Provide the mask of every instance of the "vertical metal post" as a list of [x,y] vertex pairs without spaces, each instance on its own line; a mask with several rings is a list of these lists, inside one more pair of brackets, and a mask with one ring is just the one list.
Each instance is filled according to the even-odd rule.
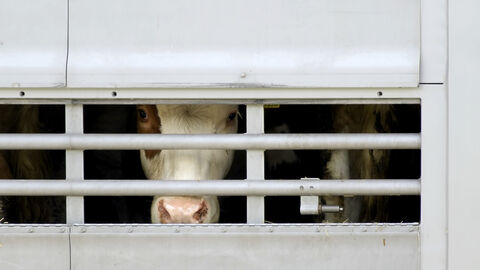
[[[84,179],[83,160],[83,150],[66,150],[66,181],[81,181]],[[76,134],[83,133],[83,105],[79,104],[67,104],[65,107],[65,132],[69,134]],[[83,196],[67,196],[66,201],[66,220],[67,224],[78,224],[84,223],[84,200]]]
[[447,112],[446,87],[442,85],[435,86],[422,86],[421,120],[421,133],[422,139],[421,156],[421,226],[420,224],[421,262],[420,269],[425,270],[436,269],[447,269],[447,155]]
[[[260,180],[258,179],[264,180],[264,150],[247,150],[246,157],[247,155],[247,181],[252,181],[253,179]],[[249,104],[247,107],[247,133],[254,134],[259,134],[264,133],[264,109],[263,104]],[[253,224],[264,223],[264,196],[247,196],[247,224]]]

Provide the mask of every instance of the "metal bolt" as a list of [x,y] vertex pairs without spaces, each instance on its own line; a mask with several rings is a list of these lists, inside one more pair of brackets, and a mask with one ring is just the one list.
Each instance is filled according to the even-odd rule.
[[134,231],[133,228],[129,228],[128,231],[128,233],[132,233]]
[[248,75],[244,72],[242,72],[240,75],[241,78],[244,78]]
[[336,205],[319,205],[319,211],[323,213],[336,213],[343,212],[343,207]]
[[82,228],[80,231],[82,232],[80,233],[84,233],[88,231],[87,230],[86,228]]
[[33,233],[34,231],[34,229],[33,228],[29,228],[28,231],[29,233]]
[[60,231],[60,233],[64,233],[66,231],[65,228],[61,228]]

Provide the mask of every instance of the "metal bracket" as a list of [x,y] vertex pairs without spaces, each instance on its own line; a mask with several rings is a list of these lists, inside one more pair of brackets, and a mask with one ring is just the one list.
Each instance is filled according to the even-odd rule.
[[[336,213],[343,212],[343,207],[342,207],[338,205],[322,205],[320,202],[320,197],[318,196],[301,196],[300,209],[300,213],[303,215],[317,215],[323,213]],[[316,179],[321,180],[317,178],[303,178],[300,180],[312,180]]]
[[336,205],[324,205],[320,204],[320,198],[317,196],[301,196],[300,213],[303,215],[317,215],[323,213],[334,213],[343,212],[343,207]]

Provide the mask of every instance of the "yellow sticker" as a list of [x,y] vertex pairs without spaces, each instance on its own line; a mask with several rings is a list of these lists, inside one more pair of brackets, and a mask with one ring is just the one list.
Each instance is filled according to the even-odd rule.
[[266,109],[278,109],[280,106],[280,104],[265,104],[264,107]]

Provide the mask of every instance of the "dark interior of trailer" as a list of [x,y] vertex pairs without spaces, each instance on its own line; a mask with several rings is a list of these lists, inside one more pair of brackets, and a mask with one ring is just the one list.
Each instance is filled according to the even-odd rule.
[[[405,133],[419,133],[421,129],[420,104],[374,105],[328,105],[284,104],[265,106],[265,133],[335,133],[335,116],[332,112],[346,107],[391,106],[393,113],[388,131],[382,130],[378,132]],[[307,177],[311,178],[328,179],[325,166],[331,155],[331,150],[266,150],[265,155],[265,178],[288,181]],[[0,133],[65,133],[65,107],[61,105],[0,105],[2,129]],[[137,197],[119,196],[97,197],[86,196],[85,203],[85,223],[150,223],[150,205],[153,197]],[[5,196],[0,198],[1,208],[1,223],[65,223],[65,197],[37,197]],[[65,151],[59,150],[34,151],[27,150],[2,150],[0,154],[11,171],[11,178],[22,179],[65,179]],[[140,161],[138,150],[122,151],[86,150],[84,154],[84,180],[117,179],[146,179]],[[84,105],[84,133],[136,133],[136,105]],[[323,215],[300,215],[300,200],[299,196],[277,197],[265,197],[265,223],[312,223],[325,222]],[[420,222],[420,196],[385,196],[382,220],[365,220],[365,222]],[[420,166],[420,150],[390,150],[384,179],[419,179],[421,175]],[[220,197],[220,223],[246,223],[246,196],[235,197]],[[246,178],[246,151],[236,151],[233,164],[225,180]],[[32,157],[37,155],[43,160],[42,171],[37,174],[33,168],[18,165],[18,160],[25,156]],[[37,122],[34,129],[24,129],[20,127],[21,118],[35,115]],[[241,104],[238,133],[246,133],[246,118],[245,106]],[[347,132],[361,132],[356,129]]]

